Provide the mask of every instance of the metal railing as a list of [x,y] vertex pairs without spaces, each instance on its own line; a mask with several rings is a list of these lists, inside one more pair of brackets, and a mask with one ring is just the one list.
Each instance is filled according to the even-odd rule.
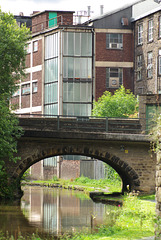
[[[139,134],[145,134],[147,133],[146,128],[146,119],[132,118],[115,118],[88,116],[66,116],[60,115],[38,114],[17,114],[20,120],[20,125],[26,129],[28,128],[37,130],[56,131],[68,131],[91,132],[103,132],[116,133]],[[145,125],[144,129],[143,125]]]

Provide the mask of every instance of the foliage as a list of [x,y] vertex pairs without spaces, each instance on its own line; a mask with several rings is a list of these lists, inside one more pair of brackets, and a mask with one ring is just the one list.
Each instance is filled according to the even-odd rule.
[[8,159],[11,161],[15,161],[18,159],[13,156],[17,151],[17,139],[22,135],[22,131],[18,125],[18,120],[12,112],[12,107],[9,108],[10,99],[17,88],[17,82],[24,74],[25,60],[26,52],[25,48],[26,46],[26,42],[29,38],[29,30],[25,27],[20,28],[17,24],[12,14],[5,13],[0,10],[0,184],[0,196],[3,197],[8,196],[13,188],[14,183],[9,184],[7,174],[5,170],[5,160]]
[[15,91],[17,87],[16,84],[18,79],[19,80],[20,79],[22,75],[24,75],[25,62],[26,52],[25,47],[29,38],[29,29],[28,29],[24,26],[20,28],[17,24],[15,18],[14,20],[14,15],[3,12],[0,9],[0,57],[1,55],[0,62],[0,95],[3,94],[9,94],[9,96],[13,96],[12,95]]
[[73,186],[74,189],[74,186],[81,187],[85,191],[87,192],[95,190],[100,191],[107,189],[108,189],[108,192],[121,192],[121,183],[120,179],[103,179],[97,180],[91,179],[82,175],[81,177],[75,179],[67,180],[54,178],[54,179],[46,181],[32,181],[43,185],[47,184],[45,185],[50,186],[52,186],[52,184],[55,184],[63,186],[66,188],[68,187],[66,186]]
[[133,114],[137,111],[138,105],[138,100],[130,90],[124,88],[124,86],[121,86],[121,88],[115,91],[113,95],[112,94],[111,92],[107,91],[105,91],[103,95],[99,98],[97,102],[94,102],[94,107],[92,112],[93,116],[102,117],[127,117],[132,114]]

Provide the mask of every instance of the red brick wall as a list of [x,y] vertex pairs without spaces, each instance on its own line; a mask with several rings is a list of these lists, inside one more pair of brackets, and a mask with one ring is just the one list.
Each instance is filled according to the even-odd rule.
[[133,34],[124,34],[123,37],[123,50],[112,50],[106,49],[106,33],[96,33],[96,61],[116,61],[121,62],[119,61],[128,62],[133,62]]
[[37,85],[38,83],[38,89],[37,93],[33,93],[32,98],[32,104],[33,108],[35,106],[40,106],[42,103],[42,71],[37,72],[33,73],[33,80],[38,80]]
[[29,108],[30,106],[30,94],[26,95],[21,96],[21,108]]
[[34,52],[33,53],[33,66],[41,65],[42,63],[42,40],[39,40],[38,43],[38,51]]
[[[59,24],[68,25],[73,25],[73,13],[69,13],[59,12],[57,14],[58,18],[57,19],[58,26]],[[61,21],[61,17],[58,16],[62,16],[62,19]]]
[[[97,101],[99,97],[103,96],[102,95],[106,90],[112,92],[112,93],[116,90],[115,88],[109,89],[111,88],[106,88],[106,67],[96,67],[96,81],[95,100]],[[132,74],[133,70],[130,68],[124,68],[123,71],[123,84],[126,89],[131,89],[129,90],[133,91],[133,79]]]
[[26,60],[25,64],[26,68],[29,68],[30,66],[30,54],[27,54],[26,56]]
[[[45,13],[42,13],[38,15],[32,17],[32,33],[38,32],[44,30],[42,29],[46,29],[48,26],[48,12],[43,12]],[[43,23],[43,28],[42,26]]]

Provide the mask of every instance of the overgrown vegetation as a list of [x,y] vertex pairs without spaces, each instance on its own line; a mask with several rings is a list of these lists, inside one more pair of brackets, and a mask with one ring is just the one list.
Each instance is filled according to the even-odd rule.
[[0,198],[8,198],[11,196],[16,184],[15,182],[9,183],[7,173],[5,167],[5,163],[6,159],[10,161],[17,161],[17,158],[14,157],[14,155],[17,151],[17,140],[21,135],[22,131],[18,125],[18,120],[12,112],[12,108],[10,104],[10,100],[12,96],[18,87],[17,82],[24,74],[25,60],[26,52],[25,50],[26,42],[29,37],[29,30],[25,27],[19,28],[12,14],[5,13],[0,10],[0,73]]
[[103,95],[99,98],[97,102],[94,102],[94,107],[92,112],[93,116],[104,117],[112,117],[116,118],[117,117],[121,117],[126,118],[132,116],[130,117],[136,116],[137,118],[138,106],[138,101],[134,94],[128,89],[125,89],[123,85],[119,88],[119,89],[115,91],[113,95],[112,94],[111,92],[107,91],[105,91]]
[[33,183],[37,183],[49,186],[53,184],[57,184],[63,187],[68,188],[68,186],[72,186],[74,188],[75,186],[79,186],[79,188],[81,188],[85,191],[92,191],[96,190],[112,192],[121,192],[121,180],[119,179],[120,178],[111,180],[112,179],[102,179],[98,180],[90,179],[87,177],[81,176],[81,177],[74,179],[67,180],[61,179],[57,179],[59,178],[55,177],[51,180],[45,181],[33,181]]

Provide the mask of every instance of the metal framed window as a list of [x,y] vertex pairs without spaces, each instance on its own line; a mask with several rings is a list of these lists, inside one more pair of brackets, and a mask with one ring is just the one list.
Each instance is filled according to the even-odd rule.
[[121,68],[106,68],[106,88],[119,88],[123,83],[123,69]]
[[138,27],[138,45],[144,44],[143,43],[143,24],[139,24]]
[[153,19],[151,19],[150,21],[149,19],[148,26],[148,40],[149,42],[153,41]]
[[123,34],[112,33],[108,33],[107,35],[106,33],[106,48],[109,49],[122,49],[123,47]]

